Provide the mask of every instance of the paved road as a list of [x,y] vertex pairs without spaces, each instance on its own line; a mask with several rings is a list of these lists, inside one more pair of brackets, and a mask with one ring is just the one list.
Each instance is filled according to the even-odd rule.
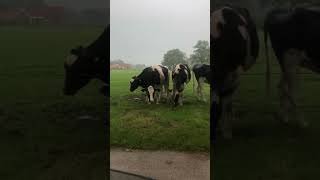
[[110,165],[112,169],[128,172],[157,179],[158,180],[210,180],[210,157],[208,153],[189,153],[166,151],[149,151],[133,150],[111,149],[110,156]]

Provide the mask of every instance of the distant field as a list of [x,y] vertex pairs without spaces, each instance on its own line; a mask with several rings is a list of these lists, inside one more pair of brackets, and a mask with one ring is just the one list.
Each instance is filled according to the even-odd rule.
[[[97,81],[92,82],[74,97],[66,97],[62,95],[62,90],[64,77],[63,60],[70,49],[78,45],[86,45],[94,40],[99,36],[103,29],[99,27],[92,28],[82,27],[44,27],[40,26],[28,27],[1,27],[0,29],[1,48],[0,59],[1,100],[0,107],[0,137],[1,143],[0,154],[0,175],[1,179],[19,180],[26,179],[38,180],[77,179],[100,179],[105,176],[105,156],[106,146],[105,127],[103,123],[103,116],[105,115],[104,98],[98,91],[101,83]],[[90,114],[95,120],[83,120],[78,117]]]
[[309,122],[310,128],[304,131],[298,130],[293,124],[289,127],[282,124],[274,117],[274,113],[278,111],[279,107],[279,99],[277,86],[279,79],[279,66],[273,56],[272,63],[271,89],[272,91],[271,97],[266,97],[265,82],[265,63],[264,46],[261,46],[261,52],[257,64],[248,73],[242,74],[240,87],[234,99],[235,111],[235,117],[233,125],[234,139],[229,142],[219,138],[215,147],[214,162],[214,175],[215,179],[224,180],[238,179],[253,180],[298,180],[302,179],[315,180],[320,178],[320,170],[320,147],[319,143],[320,133],[320,96],[318,95],[320,91],[320,75],[315,74],[308,71],[302,71],[303,75],[301,75],[300,97],[299,98],[301,103],[299,107],[304,113],[305,119]]
[[[200,151],[209,151],[210,143],[210,122],[209,103],[199,102],[196,97],[192,92],[192,79],[184,92],[184,105],[173,110],[169,104],[162,103],[158,105],[154,104],[145,104],[144,93],[141,92],[141,87],[132,93],[129,90],[130,83],[129,82],[132,76],[137,75],[142,71],[128,70],[113,70],[111,73],[111,99],[110,97],[111,115],[110,129],[111,139],[110,143],[112,147],[120,147],[144,149],[154,149],[158,150],[162,149]],[[205,85],[205,96],[209,101],[209,85]],[[141,98],[137,102],[133,98]],[[173,86],[170,83],[170,88]]]

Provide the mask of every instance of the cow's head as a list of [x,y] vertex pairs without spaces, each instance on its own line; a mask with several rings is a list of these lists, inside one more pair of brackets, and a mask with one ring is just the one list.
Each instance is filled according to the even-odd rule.
[[81,46],[77,47],[79,48],[73,49],[70,52],[70,53],[66,59],[64,64],[65,72],[64,93],[66,95],[72,95],[76,94],[78,90],[85,86],[93,77],[92,65],[94,60],[93,60],[86,56],[86,49]]
[[182,93],[185,88],[187,80],[187,75],[185,71],[181,69],[179,71],[175,71],[172,76],[173,82],[173,89],[171,93],[172,97],[171,103],[172,102],[174,106],[177,106],[178,104],[179,98],[181,97]]
[[170,92],[172,99],[171,97],[171,101],[175,107],[176,106],[179,104],[179,100],[182,96],[182,93],[184,89],[185,84],[180,85],[182,86],[174,87],[174,89]]
[[[182,92],[184,90],[185,86],[188,81],[188,71],[186,69],[176,68],[175,68],[174,72],[172,74],[173,85],[175,90],[179,92]],[[175,93],[174,91],[173,93]]]
[[130,81],[130,91],[132,92],[138,88],[139,87],[141,83],[141,79],[138,77],[134,76]]

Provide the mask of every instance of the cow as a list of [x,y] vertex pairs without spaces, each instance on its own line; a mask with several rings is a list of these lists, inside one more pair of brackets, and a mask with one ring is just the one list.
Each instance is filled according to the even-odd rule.
[[270,70],[268,50],[268,36],[270,39],[271,45],[281,69],[281,78],[278,86],[280,93],[280,107],[279,116],[282,121],[286,123],[293,121],[297,122],[300,127],[304,128],[308,126],[308,123],[302,118],[302,114],[298,111],[297,107],[299,104],[297,96],[299,82],[298,81],[298,73],[301,68],[304,68],[320,74],[320,49],[319,45],[320,39],[320,8],[315,8],[297,7],[299,8],[287,9],[274,9],[267,14],[264,24],[264,37],[266,52],[266,76],[268,92],[270,87]]
[[[192,68],[192,70],[197,82],[197,94],[198,100],[202,99],[203,101],[207,101],[206,100],[203,96],[203,87],[204,83],[210,83],[211,81],[211,76],[210,65],[204,64],[195,64]],[[194,90],[195,84],[193,81],[193,92]]]
[[[214,105],[215,109],[210,108],[215,113],[216,120],[218,120],[221,126],[222,134],[225,139],[232,139],[232,97],[239,85],[239,77],[242,72],[245,72],[251,68],[255,63],[258,56],[259,48],[259,41],[256,26],[248,10],[244,8],[232,6],[224,6],[212,11],[211,17],[210,30],[211,46],[210,55],[212,60],[211,63],[212,81],[211,104]],[[215,133],[217,121],[212,122]]]
[[147,93],[146,94],[146,102],[150,104],[150,103],[155,101],[154,99],[156,92],[159,92],[157,97],[156,100],[156,104],[159,104],[162,95],[165,94],[166,98],[168,98],[168,96],[169,90],[168,92],[169,84],[169,71],[167,67],[160,65],[154,65],[144,69],[138,76],[133,76],[130,82],[130,90],[131,92],[135,91],[138,87],[143,87],[142,91]]
[[183,104],[183,99],[182,101],[183,95],[183,91],[186,85],[190,82],[191,76],[191,74],[189,66],[186,64],[177,64],[173,70],[172,73],[172,79],[173,85],[171,102],[173,103],[174,107],[175,107],[178,105],[182,106]]
[[64,63],[65,73],[64,87],[63,90],[65,95],[74,95],[82,88],[86,85],[93,79],[98,79],[102,81],[105,85],[101,89],[101,93],[106,96],[109,92],[108,93],[109,87],[109,53],[110,53],[108,44],[110,37],[109,38],[110,30],[109,25],[98,38],[92,43],[88,47],[79,46],[71,50]]

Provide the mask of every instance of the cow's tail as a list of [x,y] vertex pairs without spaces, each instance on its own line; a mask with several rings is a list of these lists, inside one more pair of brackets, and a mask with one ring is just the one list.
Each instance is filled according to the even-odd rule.
[[270,95],[270,59],[269,55],[268,38],[268,31],[266,23],[264,26],[264,43],[265,47],[266,63],[266,89],[267,95]]

